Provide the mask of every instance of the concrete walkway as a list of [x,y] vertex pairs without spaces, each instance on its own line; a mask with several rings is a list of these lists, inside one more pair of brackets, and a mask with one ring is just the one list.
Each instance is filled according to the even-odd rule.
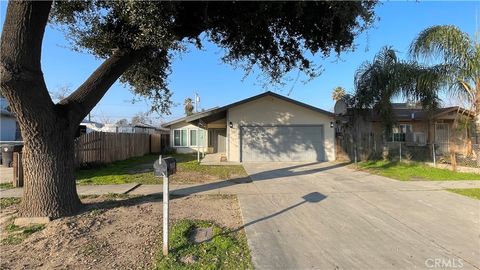
[[245,164],[244,167],[251,177],[257,194],[238,194],[254,265],[257,269],[432,269],[435,260],[451,265],[463,265],[463,269],[480,269],[480,201],[438,189],[438,186],[427,186],[423,183],[403,182],[354,170],[337,164],[325,163],[302,164],[296,163]]
[[[79,195],[95,195],[118,194],[126,194],[133,189],[139,185],[135,183],[129,184],[107,185],[77,185],[77,191]],[[23,188],[12,188],[14,189],[0,190],[0,198],[11,197],[15,197],[20,198],[23,194]]]

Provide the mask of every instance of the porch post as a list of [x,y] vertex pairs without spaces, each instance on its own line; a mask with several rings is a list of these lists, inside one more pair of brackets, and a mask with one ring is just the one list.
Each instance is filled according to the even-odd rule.
[[196,137],[197,149],[197,162],[200,162],[200,154],[199,147],[200,149],[199,134],[200,130],[198,127],[197,130],[196,135],[197,139]]

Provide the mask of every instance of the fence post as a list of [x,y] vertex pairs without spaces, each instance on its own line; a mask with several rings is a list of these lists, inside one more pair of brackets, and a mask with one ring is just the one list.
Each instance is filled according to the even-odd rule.
[[399,150],[399,162],[403,161],[402,160],[402,142],[399,142],[400,145]]
[[16,187],[22,187],[23,185],[23,174],[22,153],[14,152],[13,155],[13,186]]
[[436,160],[435,149],[435,145],[433,142],[432,146],[432,150],[433,162],[435,168],[436,166]]

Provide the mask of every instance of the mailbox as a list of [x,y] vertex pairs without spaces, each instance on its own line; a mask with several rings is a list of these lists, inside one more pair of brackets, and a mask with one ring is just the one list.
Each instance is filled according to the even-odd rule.
[[163,158],[160,157],[159,160],[156,160],[153,165],[154,169],[154,175],[160,177],[165,176],[167,177],[171,175],[176,173],[176,159],[171,157]]

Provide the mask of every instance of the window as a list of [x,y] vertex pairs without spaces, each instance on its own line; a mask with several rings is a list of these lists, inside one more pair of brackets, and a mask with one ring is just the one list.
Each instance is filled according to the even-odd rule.
[[422,132],[415,132],[414,135],[414,142],[417,144],[421,145],[425,145],[426,143],[426,137],[424,133]]
[[181,129],[177,130],[174,130],[174,146],[187,146],[187,130],[185,129]]
[[192,130],[194,129],[190,130],[190,146],[197,146],[197,130]]
[[401,124],[392,128],[392,141],[397,142],[411,142],[412,140],[412,126],[409,124]]
[[199,131],[199,146],[203,146],[201,147],[205,146],[205,130],[201,129]]
[[[197,146],[197,138],[198,140],[198,146],[204,146],[205,136],[205,130],[201,129],[191,129],[190,132],[190,146]],[[197,134],[198,131],[198,136]]]

